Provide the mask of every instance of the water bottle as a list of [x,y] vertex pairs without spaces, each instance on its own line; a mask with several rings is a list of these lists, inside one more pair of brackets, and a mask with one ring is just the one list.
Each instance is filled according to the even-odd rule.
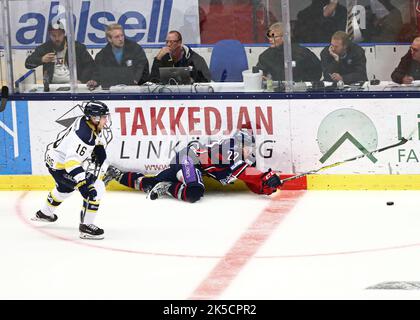
[[43,78],[44,92],[49,92],[50,90],[49,82],[49,78],[47,72],[44,72]]
[[266,85],[267,83],[267,90],[265,91],[269,92],[273,92],[274,91],[273,88],[273,83],[272,76],[269,72],[267,75]]

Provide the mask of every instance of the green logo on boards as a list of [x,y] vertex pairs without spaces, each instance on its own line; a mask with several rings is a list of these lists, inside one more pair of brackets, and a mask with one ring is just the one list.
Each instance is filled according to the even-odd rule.
[[320,159],[321,164],[325,162],[346,142],[349,142],[357,148],[361,152],[367,156],[374,164],[378,160],[371,154],[369,152],[376,149],[378,144],[378,140],[377,131],[375,126],[368,116],[361,112],[350,108],[344,108],[332,112],[325,117],[318,128],[317,138],[319,147],[323,155]]

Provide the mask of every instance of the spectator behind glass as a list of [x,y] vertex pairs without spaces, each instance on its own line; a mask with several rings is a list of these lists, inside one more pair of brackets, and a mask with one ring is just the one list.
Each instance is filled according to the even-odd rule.
[[398,8],[393,5],[390,0],[370,0],[370,5],[366,7],[366,30],[362,31],[365,41],[374,42],[397,42],[402,29],[403,23],[401,12]]
[[366,59],[364,50],[358,45],[352,42],[344,31],[337,31],[332,37],[330,46],[325,47],[321,52],[321,64],[324,77],[324,81],[331,81],[335,82],[342,81],[346,84],[349,84],[361,81],[367,81],[366,64]]
[[406,55],[402,57],[400,62],[396,69],[392,72],[391,77],[394,82],[401,84],[411,84],[415,80],[420,80],[420,37],[416,37],[413,41],[409,50]]
[[339,30],[345,30],[347,17],[347,9],[343,6],[339,4],[337,0],[312,0],[312,4],[298,13],[294,33],[294,41],[302,43],[327,43],[330,41],[332,34]]
[[[257,65],[258,68],[263,71],[264,77],[271,73],[273,80],[284,80],[285,78],[284,64],[283,27],[282,23],[278,23],[271,25],[267,33],[267,37],[270,43],[270,47],[260,54]],[[321,63],[315,54],[307,48],[301,47],[296,44],[292,44],[292,58],[296,64],[293,70],[293,81],[318,81],[321,77]]]
[[148,80],[149,76],[149,64],[144,51],[142,47],[137,43],[125,38],[124,31],[121,25],[117,24],[110,24],[105,30],[108,43],[104,48],[99,51],[95,58],[96,70],[94,77],[95,81],[89,83],[90,86],[96,86],[100,84],[107,89],[110,86],[119,84],[132,85],[142,84]]
[[[49,83],[70,83],[70,72],[68,64],[68,59],[67,40],[63,24],[58,19],[57,23],[51,24],[48,25],[48,30],[49,40],[35,49],[33,53],[26,58],[25,65],[26,68],[31,69],[35,68],[41,65],[43,66],[43,74],[47,79]],[[92,79],[92,75],[94,70],[94,61],[84,45],[75,40],[76,63],[78,82],[85,83]]]
[[154,59],[152,67],[150,81],[158,83],[160,82],[160,77],[159,68],[164,67],[192,67],[192,77],[195,82],[211,82],[211,74],[207,65],[203,57],[202,57],[187,46],[183,45],[181,32],[176,31],[170,31],[166,38],[166,46],[160,49],[160,50]]

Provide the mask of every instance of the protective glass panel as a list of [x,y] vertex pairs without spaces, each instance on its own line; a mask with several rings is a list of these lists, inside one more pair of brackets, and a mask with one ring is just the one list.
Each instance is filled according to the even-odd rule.
[[[164,0],[142,1],[119,0],[73,1],[68,8],[68,1],[26,0],[10,0],[9,4],[12,41],[13,77],[19,92],[69,92],[72,73],[74,69],[77,92],[132,92],[136,93],[255,92],[281,92],[285,90],[284,26],[282,22],[282,0],[241,1],[237,0]],[[420,78],[417,72],[417,42],[412,43],[417,31],[417,18],[420,14],[420,3],[415,0],[304,0],[290,2],[291,47],[293,83],[293,91],[369,90],[402,89],[396,83],[405,83],[412,88]],[[69,46],[59,41],[69,36],[69,24],[66,20],[68,10],[73,10],[74,24],[74,59],[69,59]],[[5,81],[5,58],[1,56],[1,80]],[[4,32],[0,32],[1,50],[4,50]],[[398,69],[401,57],[403,63]]]
[[[396,77],[392,76],[402,56],[408,53],[409,45],[415,36],[417,29],[418,1],[400,0],[310,0],[291,2],[290,7],[293,42],[301,48],[305,48],[312,51],[320,59],[322,71],[322,82],[304,79],[305,83],[295,83],[294,91],[346,91],[387,90],[392,87],[398,90],[405,89],[395,84]],[[304,59],[295,48],[293,57],[294,63],[294,81],[299,82],[301,72],[299,65],[307,66],[308,59]],[[411,61],[409,69],[403,72],[414,73]],[[416,76],[406,79],[412,82]]]
[[13,78],[15,87],[17,92],[54,92],[60,87],[65,87],[66,91],[70,90],[70,72],[71,64],[69,64],[68,51],[68,45],[66,39],[66,35],[69,27],[66,18],[66,10],[65,1],[47,1],[43,0],[25,1],[16,0],[14,1],[9,1],[10,23],[12,51]]
[[0,13],[0,77],[1,85],[6,85],[6,67],[5,62],[4,43],[4,39],[5,33],[3,25],[4,23],[4,15]]
[[[198,0],[192,1],[185,0],[123,1],[106,1],[80,1],[75,7],[75,15],[80,17],[76,26],[76,37],[77,41],[84,44],[95,61],[95,69],[91,78],[87,82],[87,86],[93,93],[100,92],[122,93],[126,92],[147,93],[172,92],[171,85],[175,84],[177,88],[187,84],[190,92],[192,82],[189,74],[196,71],[194,67],[190,70],[185,68],[191,67],[189,58],[192,54],[193,50],[189,48],[185,51],[185,60],[176,54],[172,56],[167,48],[183,48],[183,44],[195,46],[200,44]],[[175,67],[184,69],[171,70],[168,76],[161,81],[160,76],[160,67]],[[164,63],[155,65],[155,56],[161,57],[166,54]],[[194,59],[197,63],[198,73],[206,62]],[[179,34],[167,35],[172,30],[177,30]]]
[[[269,45],[266,35],[268,27],[281,18],[280,1],[253,1],[165,0],[143,1],[118,0],[96,1],[71,1],[71,8],[66,0],[54,1],[39,0],[29,1],[17,0],[10,3],[12,43],[13,73],[18,91],[38,93],[45,92],[69,92],[73,73],[77,83],[76,92],[132,92],[153,93],[255,91],[263,91],[263,80],[257,69],[252,70],[258,63],[258,57]],[[74,58],[67,40],[69,36],[69,24],[66,20],[69,9],[73,11],[74,35]],[[171,34],[172,29],[179,32]]]

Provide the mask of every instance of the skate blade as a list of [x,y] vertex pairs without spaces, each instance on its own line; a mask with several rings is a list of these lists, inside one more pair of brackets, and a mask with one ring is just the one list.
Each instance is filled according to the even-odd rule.
[[159,198],[158,197],[156,194],[149,194],[151,193],[147,194],[146,199],[149,200],[153,201]]
[[100,240],[104,239],[104,235],[92,235],[84,233],[80,233],[80,237],[81,239],[94,240]]
[[36,217],[32,217],[30,220],[34,221],[43,222],[52,223],[56,221],[51,221],[44,219]]

